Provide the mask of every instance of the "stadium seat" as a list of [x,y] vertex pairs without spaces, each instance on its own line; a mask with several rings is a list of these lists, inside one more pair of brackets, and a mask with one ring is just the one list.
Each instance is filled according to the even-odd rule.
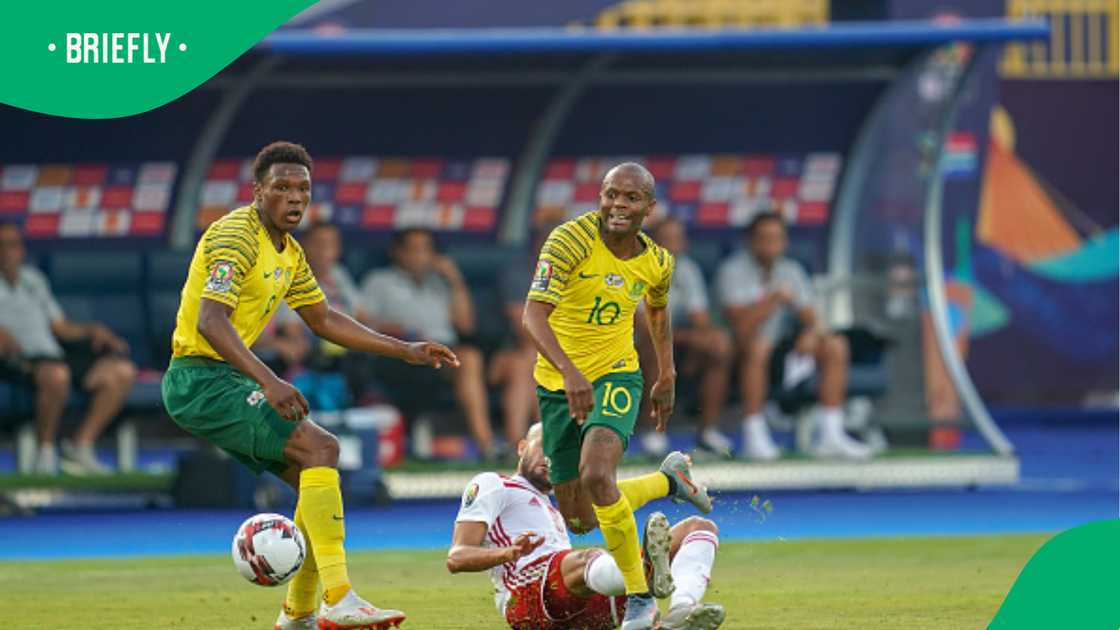
[[498,348],[509,333],[509,325],[504,313],[499,283],[502,271],[511,264],[520,264],[523,259],[523,249],[489,245],[463,245],[449,248],[447,253],[458,265],[471,291],[476,310],[477,336],[481,345],[488,351]]
[[193,250],[157,250],[147,255],[147,273],[146,286],[149,291],[176,291],[180,290],[186,277],[189,265],[193,256]]
[[142,260],[140,252],[126,250],[118,251],[108,252],[59,252],[51,254],[49,258],[48,272],[54,292],[58,295],[75,294],[108,294],[137,293],[141,287]]
[[[452,160],[435,157],[379,157],[364,155],[316,159],[313,195],[314,201],[308,209],[309,220],[330,220],[348,232],[384,233],[411,226],[421,226],[442,232],[486,233],[496,229],[499,209],[511,167],[509,157],[484,157]],[[233,208],[249,203],[252,199],[251,174],[252,157],[215,160],[211,165],[201,192],[198,226],[200,230]]]
[[189,250],[163,250],[150,253],[147,258],[147,272],[145,286],[147,317],[146,337],[153,367],[163,370],[170,360],[171,348],[171,336],[174,329],[181,291],[193,253]]
[[714,278],[724,253],[722,244],[716,241],[708,240],[703,240],[694,238],[690,241],[690,245],[687,255],[695,261],[700,268],[705,278]]
[[52,288],[68,318],[77,322],[94,321],[103,322],[130,344],[132,357],[140,365],[150,365],[150,354],[145,323],[146,315],[142,298],[142,258],[138,252],[66,252],[51,255],[48,269]]
[[519,262],[523,259],[523,249],[498,246],[491,244],[483,245],[461,245],[448,248],[447,254],[456,262],[463,274],[468,284],[472,286],[483,284],[496,284],[500,273],[507,265]]
[[151,366],[151,355],[148,340],[144,305],[139,293],[131,295],[100,295],[92,294],[58,294],[57,298],[67,318],[77,322],[99,321],[105,324],[129,343],[131,358],[140,366]]

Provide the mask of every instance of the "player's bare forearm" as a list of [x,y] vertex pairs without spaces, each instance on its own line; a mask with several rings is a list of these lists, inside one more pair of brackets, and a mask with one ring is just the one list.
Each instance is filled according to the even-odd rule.
[[489,526],[483,522],[461,521],[456,522],[452,534],[452,544],[447,557],[447,567],[450,573],[484,571],[517,558],[514,547],[486,548],[482,546]]
[[653,307],[647,304],[647,319],[649,323],[650,336],[656,352],[659,371],[659,376],[650,390],[650,398],[653,406],[652,414],[656,421],[656,431],[664,432],[675,405],[675,384],[676,374],[673,356],[673,344],[671,318],[669,311],[665,306]]
[[526,301],[522,319],[522,324],[524,329],[541,355],[563,374],[575,370],[575,366],[563,350],[548,320],[555,307],[554,305],[529,299]]
[[365,326],[346,314],[336,310],[325,301],[298,308],[297,312],[312,331],[318,336],[339,345],[357,351],[405,360],[409,353],[409,345],[399,339],[375,331]]
[[298,308],[297,312],[315,334],[327,340],[352,350],[395,358],[417,365],[426,365],[438,369],[445,365],[456,367],[460,365],[458,358],[450,349],[438,343],[424,341],[411,343],[371,330],[348,315],[332,308],[324,301]]
[[200,302],[197,330],[224,360],[263,387],[266,387],[278,379],[275,373],[247,348],[237,333],[229,319],[232,308],[218,301],[202,298]]
[[447,564],[448,571],[452,573],[485,571],[510,561],[513,554],[511,547],[489,548],[484,548],[480,546],[461,544],[452,547],[448,553]]
[[659,379],[670,380],[675,380],[676,374],[673,351],[673,335],[670,311],[665,307],[650,307],[647,303],[648,319],[651,339],[655,348],[659,370]]

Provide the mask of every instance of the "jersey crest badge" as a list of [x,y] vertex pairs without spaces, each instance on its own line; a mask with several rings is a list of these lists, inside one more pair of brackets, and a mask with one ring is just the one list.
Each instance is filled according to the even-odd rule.
[[629,293],[630,299],[637,300],[641,298],[647,287],[647,285],[644,281],[638,280],[631,287]]
[[462,502],[464,507],[470,507],[477,498],[479,491],[479,486],[477,483],[473,483],[465,490]]
[[537,269],[531,284],[530,290],[535,291],[547,291],[553,274],[553,268],[551,262],[542,259],[538,264]]
[[212,268],[205,287],[207,291],[217,293],[228,293],[232,285],[234,277],[234,271],[231,263],[226,261],[219,261]]

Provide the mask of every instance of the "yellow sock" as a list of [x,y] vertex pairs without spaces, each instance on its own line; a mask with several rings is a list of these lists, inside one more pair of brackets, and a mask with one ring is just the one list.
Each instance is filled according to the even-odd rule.
[[632,510],[636,511],[649,502],[655,499],[667,496],[669,492],[668,478],[660,471],[621,481],[617,485],[619,490],[626,498]]
[[328,467],[305,468],[300,475],[300,494],[297,509],[303,518],[316,561],[320,579],[324,589],[324,599],[329,606],[337,603],[351,588],[348,576],[343,542],[345,537],[342,502],[338,471]]
[[284,608],[286,614],[293,619],[307,616],[315,611],[319,579],[318,570],[308,531],[302,518],[298,504],[294,514],[294,522],[304,534],[306,547],[303,565],[289,583]]
[[608,551],[614,559],[623,577],[627,594],[649,592],[643,568],[635,518],[627,497],[623,494],[616,503],[606,506],[593,505],[599,523],[599,527],[606,542]]

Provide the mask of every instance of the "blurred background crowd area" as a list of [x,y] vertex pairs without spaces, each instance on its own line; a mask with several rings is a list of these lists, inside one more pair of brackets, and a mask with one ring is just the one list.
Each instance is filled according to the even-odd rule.
[[[454,346],[464,363],[453,375],[422,372],[347,352],[312,337],[292,312],[280,312],[253,350],[302,390],[327,426],[377,429],[376,443],[355,442],[354,450],[392,468],[407,459],[504,461],[534,415],[533,351],[519,328],[520,313],[540,240],[559,222],[596,208],[602,174],[618,161],[639,161],[655,175],[657,205],[646,231],[687,262],[672,301],[678,344],[678,410],[667,441],[639,431],[632,453],[698,448],[713,458],[811,455],[822,354],[807,363],[768,357],[765,416],[782,452],[752,453],[743,429],[750,346],[735,327],[736,261],[753,247],[746,227],[763,212],[778,216],[783,254],[807,273],[806,301],[845,342],[843,420],[864,458],[899,449],[993,449],[992,438],[978,439],[945,345],[966,369],[965,378],[997,418],[1087,410],[1115,415],[1117,402],[1117,8],[1108,2],[888,0],[571,0],[562,3],[323,0],[193,92],[148,113],[123,119],[83,122],[0,108],[6,140],[0,147],[0,347],[5,363],[0,394],[0,472],[90,475],[119,470],[167,470],[192,444],[163,415],[158,394],[180,292],[196,239],[212,220],[252,200],[250,163],[258,148],[278,138],[302,143],[315,158],[312,204],[297,236],[330,300],[380,330],[411,339],[429,338]],[[738,33],[749,43],[692,50],[667,40],[663,50],[505,48],[500,32],[476,53],[459,29],[542,28],[542,42],[595,33]],[[1003,45],[983,39],[992,18],[1045,19],[1047,37]],[[936,253],[944,308],[934,316],[929,284],[930,253]],[[751,32],[786,34],[786,43],[748,39]],[[936,29],[960,28],[960,40],[937,41]],[[393,29],[381,41],[365,29]],[[851,39],[822,46],[832,32]],[[409,43],[386,53],[393,36]]]

